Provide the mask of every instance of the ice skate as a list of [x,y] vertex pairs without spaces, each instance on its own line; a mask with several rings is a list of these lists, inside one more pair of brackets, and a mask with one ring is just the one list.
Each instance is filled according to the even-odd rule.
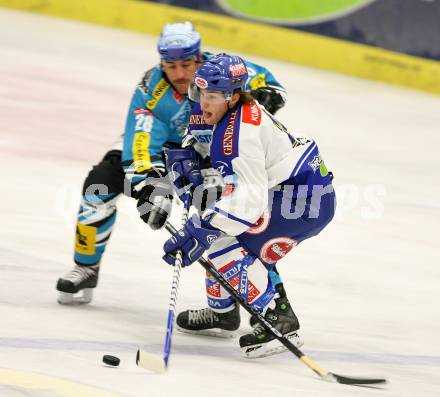
[[[287,350],[285,346],[280,343],[272,334],[266,331],[262,325],[258,324],[254,327],[253,332],[240,337],[239,343],[243,353],[246,358],[260,358],[283,352]],[[286,297],[275,299],[276,304],[274,309],[268,308],[264,317],[274,327],[280,332],[293,344],[297,347],[301,347],[303,343],[297,331],[299,330],[299,322],[290,305]]]
[[189,310],[179,313],[176,321],[178,330],[182,332],[187,333],[227,338],[236,336],[235,332],[240,326],[239,306],[235,306],[231,311],[223,313],[217,313],[208,308],[196,310]]
[[96,286],[98,281],[99,265],[89,266],[79,265],[75,265],[74,269],[65,276],[59,279],[58,280],[56,288],[59,292],[58,303],[65,305],[80,304],[86,304],[90,303],[93,297],[93,290]]

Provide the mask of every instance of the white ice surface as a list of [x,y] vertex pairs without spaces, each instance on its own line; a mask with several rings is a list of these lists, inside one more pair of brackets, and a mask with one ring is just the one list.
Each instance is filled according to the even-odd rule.
[[[133,200],[122,198],[117,223],[103,262],[100,283],[91,306],[63,307],[56,303],[55,280],[71,269],[75,218],[82,182],[92,164],[96,164],[123,129],[125,115],[132,92],[143,71],[157,62],[154,37],[1,9],[0,14],[0,203],[0,396],[67,396],[54,387],[58,378],[89,385],[120,396],[314,396],[440,396],[440,263],[439,259],[440,181],[440,99],[435,96],[256,57],[249,58],[270,68],[286,86],[290,100],[278,116],[288,127],[316,138],[328,166],[334,173],[339,202],[337,217],[321,235],[299,246],[278,265],[290,298],[300,318],[305,352],[327,370],[349,375],[384,376],[391,382],[382,391],[325,383],[290,353],[254,361],[242,358],[235,340],[217,340],[174,333],[169,372],[164,375],[148,374],[134,365],[137,347],[160,354],[163,344],[172,270],[161,261],[161,247],[167,232],[150,232],[138,218]],[[205,301],[203,271],[196,265],[182,271],[179,308],[202,307]],[[122,365],[114,369],[100,365],[104,353],[120,356]],[[33,389],[32,374],[51,376],[45,391]],[[246,314],[240,332],[249,331]]]

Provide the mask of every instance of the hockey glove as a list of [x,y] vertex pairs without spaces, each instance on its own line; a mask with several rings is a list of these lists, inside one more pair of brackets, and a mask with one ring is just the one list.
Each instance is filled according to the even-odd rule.
[[193,147],[189,147],[181,149],[165,149],[166,164],[170,179],[173,183],[176,192],[183,201],[183,195],[190,189],[194,190],[199,186],[203,186],[203,180],[200,169],[200,157]]
[[146,223],[154,230],[162,228],[167,220],[171,212],[172,202],[172,188],[165,171],[156,169],[149,172],[146,177],[145,185],[138,194],[138,198],[137,209],[142,220]]
[[267,87],[261,87],[257,89],[252,91],[251,90],[251,95],[270,113],[273,115],[280,109],[284,106],[285,102],[285,98],[283,96],[280,92],[273,88]]
[[163,259],[169,264],[174,265],[176,252],[180,249],[182,252],[182,267],[189,266],[200,258],[206,250],[210,248],[211,244],[224,232],[214,228],[206,221],[202,220],[195,216],[187,221],[183,228],[178,231],[169,239],[165,243],[163,248],[165,253]]

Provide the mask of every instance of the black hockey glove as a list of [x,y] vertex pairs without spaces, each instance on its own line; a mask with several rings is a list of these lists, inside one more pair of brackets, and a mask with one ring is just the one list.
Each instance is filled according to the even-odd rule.
[[270,87],[262,87],[255,90],[251,91],[251,95],[270,113],[273,115],[280,109],[284,106],[285,100],[281,93],[275,89]]
[[149,172],[146,176],[145,185],[138,194],[137,199],[138,197],[137,209],[142,220],[146,223],[154,230],[162,228],[167,220],[171,212],[172,202],[173,197],[171,184],[165,171],[156,169]]

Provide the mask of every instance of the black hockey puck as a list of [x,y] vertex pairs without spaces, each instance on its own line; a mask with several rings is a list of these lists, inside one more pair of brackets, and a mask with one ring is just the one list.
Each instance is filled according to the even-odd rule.
[[102,359],[103,362],[108,365],[114,366],[118,366],[120,363],[120,359],[117,357],[110,355],[104,355]]

